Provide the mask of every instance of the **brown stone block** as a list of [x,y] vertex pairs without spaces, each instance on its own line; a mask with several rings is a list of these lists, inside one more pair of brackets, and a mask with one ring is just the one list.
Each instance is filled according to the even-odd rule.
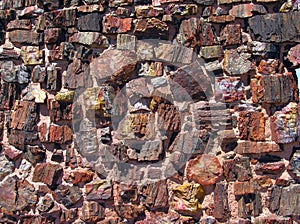
[[132,18],[121,18],[111,15],[107,15],[103,18],[102,25],[102,32],[105,33],[124,33],[130,31],[131,29],[132,22]]
[[239,113],[238,124],[238,128],[240,133],[240,137],[243,141],[244,140],[263,141],[265,138],[265,121],[264,114],[260,112],[256,111],[243,111]]
[[49,132],[49,141],[52,142],[59,143],[63,144],[68,142],[72,140],[73,135],[72,130],[70,127],[65,125],[63,126],[50,125]]
[[36,166],[34,170],[33,179],[31,179],[35,182],[41,182],[46,184],[50,187],[52,187],[56,186],[61,179],[63,174],[63,169],[60,165],[56,164],[48,163],[43,163],[36,165]]
[[237,147],[233,150],[237,153],[242,154],[251,154],[264,153],[273,152],[277,152],[281,151],[279,145],[274,142],[263,142],[245,141],[239,141]]

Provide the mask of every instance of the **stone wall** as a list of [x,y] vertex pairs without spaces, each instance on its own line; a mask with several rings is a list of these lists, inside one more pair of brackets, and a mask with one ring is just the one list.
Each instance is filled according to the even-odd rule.
[[1,74],[0,95],[0,136],[1,144],[0,167],[0,223],[7,223],[179,223],[277,223],[281,224],[300,223],[300,147],[299,143],[300,125],[300,109],[296,70],[300,65],[300,14],[297,1],[266,0],[58,0],[0,0],[0,69]]

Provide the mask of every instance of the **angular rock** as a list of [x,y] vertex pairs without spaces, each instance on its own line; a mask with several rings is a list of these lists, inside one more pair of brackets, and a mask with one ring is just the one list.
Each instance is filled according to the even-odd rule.
[[45,154],[45,150],[44,150],[38,146],[33,146],[27,145],[26,147],[26,151],[24,155],[24,158],[28,161],[34,166],[38,163],[42,163],[44,161],[46,153]]
[[155,6],[160,6],[161,4],[174,3],[182,2],[184,0],[152,0],[152,5]]
[[74,98],[75,92],[73,91],[68,91],[66,92],[58,92],[55,96],[55,100],[59,101],[60,102],[68,103],[72,103]]
[[146,5],[140,5],[142,6],[137,6],[135,7],[136,17],[139,18],[156,17],[162,15],[164,12],[163,8],[159,7],[155,7]]
[[32,30],[33,26],[30,20],[28,19],[22,19],[20,20],[13,20],[8,23],[6,29],[7,27],[7,31],[18,30]]
[[103,83],[109,81],[116,83],[115,84],[127,82],[131,76],[132,78],[132,73],[134,70],[137,63],[137,59],[135,54],[133,52],[124,50],[109,50],[104,52],[101,56],[92,61],[90,65],[90,76],[93,76]]
[[273,142],[263,142],[245,141],[239,141],[237,147],[233,150],[237,153],[242,154],[251,154],[264,153],[273,152],[277,152],[281,151],[279,145]]
[[140,195],[141,193],[141,204],[143,204],[148,208],[151,210],[162,209],[166,208],[168,205],[168,190],[167,186],[166,181],[159,181],[148,184],[141,190]]
[[79,59],[75,59],[68,67],[66,73],[65,82],[64,86],[69,89],[76,89],[76,88],[84,86],[85,82],[83,70],[84,69],[82,61]]
[[295,217],[300,215],[300,203],[299,205],[300,195],[299,193],[300,189],[300,185],[298,184],[294,184],[288,187],[282,188],[282,191],[280,199],[279,211],[279,215],[286,216],[295,216]]
[[244,140],[262,141],[265,140],[265,121],[264,114],[260,112],[256,111],[243,111],[239,113],[238,124],[239,134],[241,139]]
[[[291,218],[286,217],[282,217],[270,215],[271,216],[265,217],[258,217],[254,219],[254,223],[260,224],[264,223],[268,223],[285,224],[289,224],[293,222]],[[260,1],[262,0],[258,0]],[[265,1],[267,0],[263,0]]]
[[270,59],[266,60],[261,60],[258,67],[257,68],[257,72],[262,75],[274,75],[279,72],[279,66],[280,64],[278,60],[274,59]]
[[179,29],[179,33],[176,38],[177,42],[187,47],[192,47],[192,48],[196,47],[199,43],[198,36],[200,29],[200,20],[197,18],[189,18],[191,19],[184,20],[182,21]]
[[249,25],[252,32],[252,39],[255,40],[269,42],[274,42],[278,43],[287,42],[300,42],[299,32],[300,28],[300,12],[296,12],[284,13],[275,13],[267,15],[258,15],[253,17],[249,19]]
[[223,50],[222,46],[218,45],[214,45],[216,46],[206,46],[201,48],[200,53],[201,56],[206,59],[220,58],[223,54]]
[[72,130],[69,126],[66,125],[62,126],[50,125],[49,132],[49,141],[52,142],[63,144],[68,142],[72,140],[73,135]]
[[286,74],[264,75],[257,75],[251,79],[251,83],[250,83],[253,102],[258,103],[287,103],[297,98],[296,92],[298,88],[295,82],[295,80],[291,73],[284,73]]
[[300,150],[296,150],[293,155],[291,159],[290,160],[289,167],[288,165],[288,170],[292,172],[295,176],[299,178],[300,176]]
[[256,164],[255,169],[256,172],[262,172],[264,174],[279,174],[285,169],[285,165],[284,162],[270,162],[272,163],[267,163],[261,164],[263,163]]
[[201,208],[201,201],[203,200],[204,196],[204,191],[201,185],[193,182],[189,183],[190,182],[185,182],[181,185],[176,185],[173,187],[171,189],[173,193],[173,197],[170,203],[171,208],[181,214],[186,215],[197,215],[199,212]]
[[86,199],[87,200],[95,201],[96,200],[106,200],[111,198],[112,194],[112,184],[108,181],[103,180],[99,180],[85,185]]
[[262,208],[261,195],[258,193],[254,194],[250,194],[242,196],[238,201],[238,213],[239,217],[246,218],[250,216],[254,216],[255,217],[259,216],[262,211]]
[[36,82],[40,83],[43,83],[45,81],[46,75],[46,70],[45,68],[38,65],[34,67],[32,73],[32,80],[35,84]]
[[249,181],[252,176],[249,159],[248,157],[241,157],[239,158],[223,160],[225,161],[223,163],[224,175],[227,181],[237,181],[235,180],[242,181]]
[[14,161],[18,159],[22,154],[22,151],[19,150],[12,146],[6,147],[8,146],[4,146],[3,149],[3,154],[9,159]]
[[103,18],[102,25],[102,32],[105,33],[123,33],[127,32],[131,30],[132,18],[121,18],[111,15],[107,15]]
[[39,137],[40,142],[48,142],[48,130],[47,123],[43,122],[45,123],[41,123],[38,127]]
[[180,132],[181,126],[181,119],[180,114],[177,108],[174,105],[162,103],[158,106],[157,110],[158,118],[158,122],[157,126],[158,128],[167,132]]
[[297,44],[297,45],[291,48],[288,53],[288,60],[292,63],[294,67],[299,67],[300,65],[300,44]]
[[77,7],[77,11],[80,13],[89,13],[98,12],[102,12],[104,11],[104,7],[100,2],[100,4],[84,5],[79,6]]
[[14,72],[16,73],[17,81],[19,84],[26,84],[30,82],[30,71],[27,66],[23,65],[17,65],[16,67],[15,65],[15,70]]
[[230,75],[234,76],[235,75],[240,75],[245,74],[252,70],[253,68],[253,66],[250,60],[249,60],[251,56],[249,53],[240,52],[242,53],[240,53],[235,49],[231,50],[227,50],[225,51],[223,64],[225,72]]
[[229,14],[234,16],[238,18],[248,18],[253,16],[253,11],[254,13],[256,12],[260,14],[266,14],[267,12],[267,11],[263,5],[258,5],[250,3],[251,4],[244,4],[234,5],[230,11],[229,10]]
[[5,177],[13,172],[14,168],[14,164],[6,159],[6,157],[2,155],[0,158],[0,181],[2,181]]
[[50,187],[54,187],[58,184],[62,177],[63,171],[62,167],[61,166],[57,164],[47,163],[43,163],[36,165],[34,172],[32,181],[37,182],[41,182],[46,184]]
[[87,170],[80,169],[82,170],[78,170],[66,171],[64,175],[64,179],[68,182],[72,183],[74,185],[78,185],[83,184],[89,182],[93,179],[93,173]]
[[98,32],[78,32],[69,37],[69,42],[73,43],[77,43],[85,45],[87,45],[95,47],[107,48],[109,43],[108,44],[108,40],[105,36]]
[[242,37],[241,33],[241,29],[240,24],[228,24],[222,29],[220,35],[220,40],[225,43],[224,44],[225,46],[232,45],[236,45],[241,44],[241,37]]
[[76,10],[73,8],[70,8],[66,9],[60,9],[48,12],[45,13],[46,21],[46,28],[59,27],[70,27],[75,25],[76,17]]
[[27,180],[20,180],[15,176],[7,178],[4,182],[1,182],[0,187],[0,205],[5,212],[11,213],[15,211],[20,211],[22,212],[30,210],[35,205],[37,201],[37,197],[36,192],[34,186],[30,184]]
[[14,146],[20,149],[24,149],[25,146],[29,144],[32,144],[38,140],[38,136],[36,132],[32,132],[16,130],[12,129],[8,137],[9,137],[9,143]]
[[227,187],[226,185],[221,183],[217,183],[214,192],[214,204],[213,215],[216,219],[220,221],[224,221],[227,220],[230,214],[230,209],[228,204]]
[[228,103],[233,103],[242,100],[244,100],[246,96],[245,95],[244,85],[242,81],[241,81],[239,77],[229,77],[225,78],[216,78],[215,83],[215,96],[216,100],[219,100]]
[[102,17],[100,13],[92,13],[88,14],[81,16],[77,18],[78,20],[77,26],[80,31],[88,31],[101,32],[101,21]]
[[14,106],[14,111],[11,116],[12,120],[10,124],[10,128],[19,130],[28,131],[36,131],[36,125],[38,121],[38,115],[37,106],[34,102],[24,101],[18,101]]
[[73,113],[72,112],[72,104],[65,103],[51,100],[49,103],[50,120],[53,122],[58,122],[62,120],[64,120],[71,121]]
[[146,36],[149,38],[159,37],[163,38],[167,38],[169,34],[169,29],[168,25],[164,22],[156,18],[149,18],[147,19],[142,19],[138,20],[135,26],[134,33],[135,35],[142,36]]
[[62,39],[62,29],[60,28],[50,28],[45,30],[44,31],[44,42],[48,44],[57,42],[61,37]]
[[209,15],[208,22],[213,23],[224,23],[233,22],[235,19],[235,17],[231,15],[221,15],[217,16],[211,15],[210,17]]
[[215,30],[211,23],[202,23],[201,25],[200,40],[199,42],[200,46],[206,46],[217,45],[218,43],[218,42]]
[[204,186],[208,185],[212,185],[216,183],[223,173],[222,165],[220,163],[217,157],[211,155],[205,154],[201,155],[203,156],[199,156],[192,160],[189,160],[186,167],[186,175],[189,180],[193,180],[200,184]]
[[105,218],[104,213],[105,208],[97,202],[91,201],[93,202],[84,202],[81,213],[81,218],[83,221],[90,222],[96,222],[100,220]]
[[127,34],[118,34],[117,39],[117,49],[122,50],[130,50],[135,51],[136,47],[136,36]]
[[300,106],[295,103],[291,102],[285,107],[280,111],[276,111],[272,117],[271,118],[271,128],[272,140],[278,143],[290,143],[295,141],[296,137],[300,136],[299,135],[299,121],[298,123],[299,115],[299,107]]
[[15,44],[26,45],[37,45],[42,42],[41,39],[42,39],[40,34],[34,31],[24,30],[14,30],[8,33],[10,41]]
[[40,83],[32,83],[27,87],[27,91],[23,98],[23,100],[27,100],[30,101],[34,100],[35,103],[44,103],[46,98],[46,91],[42,89]]
[[109,0],[109,7],[113,7],[124,6],[131,5],[133,2],[133,0]]
[[254,185],[250,182],[234,182],[234,193],[236,196],[239,195],[253,194],[255,193],[255,189]]
[[158,60],[164,61],[168,63],[183,65],[184,64],[189,64],[193,62],[195,58],[196,55],[194,53],[192,49],[178,45],[176,45],[160,43],[156,49],[155,47],[155,55]]
[[272,44],[268,43],[264,43],[257,41],[252,41],[251,44],[249,44],[253,55],[256,55],[264,57],[271,57],[272,55],[276,55],[277,51],[276,46]]
[[163,63],[161,62],[152,62],[150,63],[146,62],[141,64],[141,69],[139,71],[139,76],[162,76],[163,74]]
[[46,68],[47,80],[47,90],[51,90],[56,91],[59,87],[59,72],[60,68],[59,67],[55,67],[55,64],[52,64]]
[[63,185],[59,185],[56,190],[52,193],[53,198],[58,202],[64,205],[65,207],[70,208],[78,202],[83,198],[82,193],[79,187],[75,186],[71,186],[62,184]]

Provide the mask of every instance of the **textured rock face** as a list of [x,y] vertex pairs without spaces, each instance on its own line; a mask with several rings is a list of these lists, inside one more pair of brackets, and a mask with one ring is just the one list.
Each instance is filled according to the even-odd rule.
[[102,224],[135,223],[139,224],[184,223],[262,223],[290,224],[299,222],[299,188],[300,168],[298,75],[300,50],[299,3],[295,0],[282,1],[276,0],[190,0],[14,0],[1,0],[0,8],[0,223],[97,223]]
[[275,42],[277,43],[294,41],[295,42],[300,42],[299,35],[300,26],[299,23],[299,12],[293,12],[285,14],[277,13],[267,15],[259,15],[249,19],[249,25],[252,31],[252,34],[254,38],[260,41],[271,42]]

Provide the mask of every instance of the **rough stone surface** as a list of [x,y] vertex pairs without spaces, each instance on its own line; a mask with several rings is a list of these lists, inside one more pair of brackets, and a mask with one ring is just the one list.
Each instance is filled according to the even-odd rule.
[[193,160],[190,160],[186,168],[186,174],[188,179],[193,180],[202,185],[211,185],[216,183],[218,179],[222,176],[223,172],[222,167],[217,157],[212,156],[204,154],[204,155],[198,157]]
[[298,98],[296,92],[298,88],[296,84],[293,76],[290,72],[286,74],[263,75],[257,75],[251,79],[251,86],[252,96],[253,102],[258,103],[286,103],[293,100]]
[[51,187],[53,187],[58,184],[62,176],[63,170],[61,166],[56,164],[46,163],[44,164],[39,164],[35,167],[33,179],[34,182],[42,182],[46,184]]
[[147,224],[178,223],[287,224],[299,223],[299,132],[299,34],[299,2],[295,0],[217,0],[44,0],[1,0],[0,8],[0,223],[94,223],[105,224],[128,223]]
[[292,12],[287,14],[277,13],[272,14],[268,15],[258,15],[253,17],[249,19],[249,25],[252,31],[251,32],[253,39],[260,41],[271,42],[275,42],[277,43],[294,41],[296,42],[300,42],[299,35],[300,26],[299,23],[299,12]]

